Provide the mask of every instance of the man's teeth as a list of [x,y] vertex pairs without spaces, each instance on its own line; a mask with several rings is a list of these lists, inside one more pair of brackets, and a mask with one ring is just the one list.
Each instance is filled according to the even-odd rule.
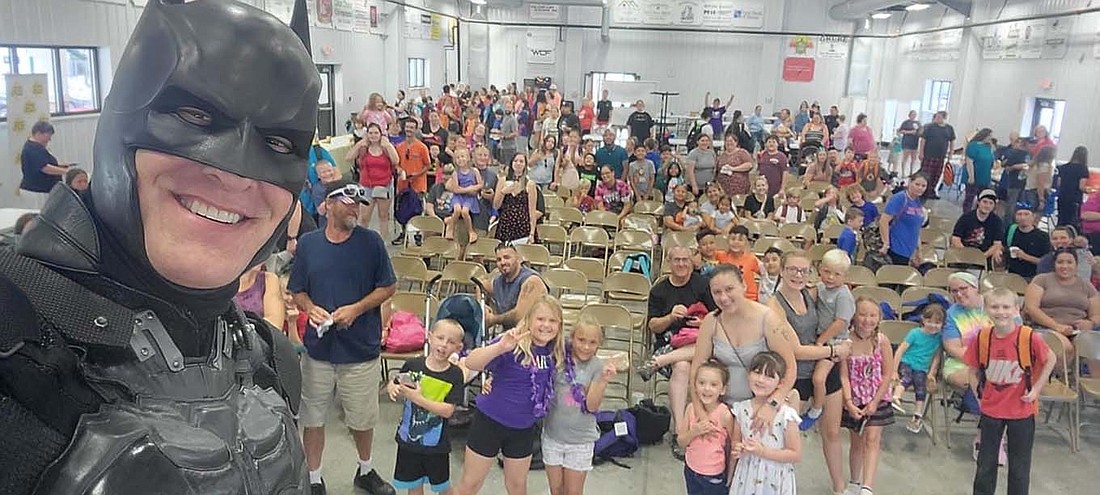
[[220,223],[229,224],[237,224],[242,218],[240,214],[221,210],[193,199],[185,199],[181,201],[183,206],[195,214]]

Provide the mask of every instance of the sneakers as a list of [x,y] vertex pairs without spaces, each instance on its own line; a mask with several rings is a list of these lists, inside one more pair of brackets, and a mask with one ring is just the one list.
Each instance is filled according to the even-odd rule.
[[637,370],[645,382],[651,380],[656,373],[659,373],[667,379],[671,377],[671,366],[658,367],[656,361],[657,357],[673,351],[675,349],[670,345],[667,344],[655,350],[653,355]]
[[893,409],[899,414],[903,415],[907,415],[908,413],[901,405],[899,400],[895,400],[890,403]]
[[807,431],[811,429],[815,425],[816,421],[820,418],[823,411],[818,409],[812,409],[804,415],[799,425],[800,431]]
[[391,242],[392,245],[397,246],[401,245],[405,243],[405,233],[403,232],[398,235],[398,237],[394,238]]
[[654,356],[649,358],[646,362],[639,366],[637,370],[642,379],[647,382],[651,380],[657,371],[657,367],[656,356]]
[[916,434],[921,432],[923,428],[923,419],[920,414],[915,414],[906,425],[906,429],[910,432]]
[[374,469],[365,474],[361,474],[361,469],[357,469],[353,482],[355,487],[365,490],[372,495],[396,495],[395,489],[388,483],[380,477]]
[[670,444],[671,450],[673,457],[680,461],[684,461],[684,455],[685,455],[683,447],[680,446],[677,440],[677,434],[671,435]]
[[310,495],[327,495],[326,487],[323,481],[321,483],[311,484],[310,487]]
[[847,487],[843,493],[845,495],[860,495],[861,483],[849,481]]

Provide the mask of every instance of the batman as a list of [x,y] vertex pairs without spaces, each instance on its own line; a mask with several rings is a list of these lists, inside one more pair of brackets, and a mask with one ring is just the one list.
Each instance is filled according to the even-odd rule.
[[309,147],[315,132],[320,79],[303,40],[271,14],[231,0],[149,0],[117,68],[97,126],[91,188],[80,195],[60,183],[15,250],[0,251],[0,436],[0,494],[305,494],[309,488],[303,450],[294,420],[301,391],[297,356],[281,332],[232,304],[241,273],[267,259],[297,206],[295,197],[306,177]]

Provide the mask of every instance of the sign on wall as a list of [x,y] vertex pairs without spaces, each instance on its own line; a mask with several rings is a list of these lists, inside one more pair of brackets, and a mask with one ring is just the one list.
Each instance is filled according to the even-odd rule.
[[817,57],[825,59],[845,59],[848,55],[849,37],[840,36],[819,36],[817,42]]
[[789,39],[786,48],[786,52],[789,57],[814,57],[816,53],[817,41],[814,37],[803,35],[793,36]]
[[815,59],[810,57],[788,57],[784,59],[782,71],[782,80],[790,82],[812,82],[814,77],[815,63]]
[[333,0],[333,25],[335,29],[345,31],[352,31],[354,27],[355,17],[355,9],[352,0]]
[[315,26],[331,28],[333,21],[333,0],[316,0],[312,7],[314,14]]
[[1022,59],[1060,59],[1065,57],[1068,49],[1068,39],[1073,23],[1072,17],[1042,20],[1013,22],[989,27],[982,39],[982,57],[987,60]]
[[528,64],[538,64],[543,65],[550,64],[554,64],[556,59],[556,31],[550,30],[536,30],[532,29],[527,31],[526,40],[526,60]]
[[609,0],[612,7],[612,23],[620,25],[641,25],[700,26],[710,28],[745,29],[758,29],[763,27],[765,8],[763,3],[755,0]]
[[31,128],[39,120],[49,120],[50,114],[47,86],[48,82],[47,74],[30,74],[12,75],[8,74],[5,78],[7,100],[8,140],[12,153],[11,158],[17,167],[20,163],[19,155],[21,151],[23,142],[30,136]]
[[941,32],[907,36],[900,39],[904,45],[910,59],[928,61],[937,61],[958,60],[961,54],[962,30],[950,30]]
[[538,20],[553,21],[560,20],[560,5],[540,4],[529,4],[529,20]]
[[370,31],[370,8],[367,0],[353,0],[353,7],[354,11],[353,18],[353,32],[366,33]]

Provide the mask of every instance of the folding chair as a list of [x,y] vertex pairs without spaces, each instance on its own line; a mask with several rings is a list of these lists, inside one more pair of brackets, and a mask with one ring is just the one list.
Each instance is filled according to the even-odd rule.
[[[417,315],[425,325],[425,329],[430,329],[434,316],[438,309],[439,304],[438,299],[431,295],[421,292],[397,292],[388,300],[390,317],[395,311],[406,311]],[[381,372],[383,382],[388,381],[390,369],[389,361],[407,361],[424,355],[423,349],[408,353],[393,353],[383,351],[380,355]]]
[[923,279],[919,271],[910,266],[896,265],[884,265],[878,269],[875,275],[879,285],[891,288],[896,291],[902,291],[906,288],[911,287],[917,287],[922,285]]
[[[774,222],[767,220],[756,220],[756,230],[757,238],[765,237],[766,238],[780,238],[782,237],[780,233],[779,228]],[[750,237],[754,231],[750,228]]]
[[652,259],[654,252],[654,247],[653,238],[651,233],[643,230],[626,229],[616,232],[613,242],[613,248],[617,251],[623,251],[644,252],[649,254]]
[[592,226],[575,227],[570,233],[569,238],[569,244],[568,257],[578,256],[584,254],[584,248],[589,248],[602,250],[602,257],[605,263],[610,254],[611,248],[611,240],[607,232],[603,228]]
[[867,267],[860,265],[852,265],[849,269],[846,277],[848,285],[855,286],[877,286],[878,282],[873,272]]
[[600,301],[600,296],[590,295],[588,279],[583,272],[566,268],[556,268],[542,272],[542,278],[549,288],[552,295],[558,299],[563,308],[565,322],[569,327],[575,322],[580,309],[587,304]]
[[934,215],[930,215],[927,220],[927,228],[937,231],[944,232],[949,232],[953,231],[957,218],[952,218],[942,217]]
[[409,283],[409,289],[412,290],[412,284],[419,284],[420,291],[425,291],[428,283],[435,277],[441,274],[438,272],[428,270],[426,263],[421,258],[402,256],[399,255],[391,257],[391,262],[399,284],[405,282]]
[[1018,274],[1006,272],[985,272],[980,284],[983,291],[996,287],[1003,287],[1016,292],[1018,296],[1023,296],[1027,289],[1028,281]]
[[920,243],[932,246],[937,249],[942,251],[947,249],[949,246],[950,235],[945,232],[930,228],[920,230]]
[[825,253],[829,251],[838,248],[833,244],[814,244],[807,253],[812,264],[817,265],[821,262]]
[[899,294],[890,288],[874,286],[861,286],[852,290],[853,296],[857,297],[864,296],[868,297],[877,302],[886,302],[895,312],[899,312],[901,308],[901,300]]
[[648,200],[642,200],[644,201],[639,201],[634,204],[633,211],[640,214],[658,217],[663,216],[664,204],[658,201]]
[[599,259],[587,257],[570,257],[564,261],[563,266],[565,268],[576,270],[584,274],[589,284],[597,286],[597,291],[602,293],[602,288],[603,282],[606,276],[606,263]]
[[[1069,356],[1060,339],[1050,332],[1040,332],[1045,342],[1059,359],[1061,366],[1056,368],[1060,373],[1060,377],[1051,376],[1049,383],[1045,384],[1040,393],[1040,403],[1057,403],[1069,409],[1069,437],[1071,451],[1075,453],[1079,450],[1080,419],[1079,414],[1079,392],[1071,380],[1072,375],[1069,374],[1069,366],[1071,362],[1079,370],[1079,361],[1076,355]],[[1045,422],[1048,424],[1054,407],[1052,404],[1046,415]],[[1039,372],[1037,367],[1032,370],[1033,374]]]
[[949,301],[951,300],[950,294],[946,290],[935,287],[909,287],[903,291],[901,297],[903,304],[907,302],[926,299],[930,294],[937,294]]
[[834,245],[836,244],[839,237],[843,231],[844,225],[830,224],[823,229],[821,234],[822,242],[827,242]]
[[686,247],[697,248],[697,242],[695,236],[695,232],[689,231],[666,231],[663,236],[662,240],[662,244],[666,250],[670,247]]
[[618,214],[609,211],[599,210],[593,210],[584,215],[584,225],[600,227],[607,231],[611,235],[618,231],[619,227]]
[[980,273],[986,271],[988,260],[984,253],[976,248],[967,247],[961,248],[950,248],[946,250],[944,257],[946,267],[968,270],[976,270]]
[[[444,234],[445,228],[443,221],[437,217],[424,215],[420,215],[410,219],[406,227],[405,245],[404,243],[401,253],[406,256],[419,257],[424,257],[421,253],[428,252],[424,248],[424,243],[430,239]],[[419,246],[416,240],[420,239]]]
[[559,207],[566,207],[564,199],[560,196],[556,195],[544,195],[544,200],[546,208]]
[[601,293],[606,302],[610,304],[619,304],[635,310],[632,314],[632,318],[635,328],[640,330],[643,326],[647,317],[649,292],[652,286],[648,278],[638,273],[612,272],[607,275],[603,282]]
[[928,287],[932,287],[946,289],[948,286],[948,277],[959,270],[948,268],[932,268],[925,273],[923,277],[923,286]]
[[[629,364],[632,370],[636,352],[639,357],[642,351],[636,349],[637,341],[632,319],[630,312],[624,307],[616,304],[596,303],[591,303],[582,308],[578,317],[592,316],[603,328],[605,333],[605,349],[626,351]],[[632,381],[632,373],[628,372],[618,376],[615,382],[625,386],[622,397],[616,397],[627,401]],[[617,381],[624,378],[625,374],[625,384]]]
[[817,242],[817,232],[812,225],[798,223],[800,224],[784,224],[779,229],[780,237],[791,241],[800,243],[807,240],[813,242]]
[[653,216],[636,213],[631,213],[624,218],[622,224],[622,229],[632,229],[644,231],[652,234],[656,234],[660,233],[660,228],[658,222]]
[[555,208],[547,207],[547,217],[550,222],[558,224],[568,229],[573,226],[583,225],[584,221],[584,215],[579,209],[567,207],[559,207]]
[[545,246],[536,244],[520,244],[514,246],[518,254],[533,267],[540,267],[542,271],[556,266],[548,250]]
[[465,247],[464,260],[479,263],[489,271],[493,268],[491,264],[495,264],[496,253],[496,249],[501,242],[495,239],[481,237],[476,242]]
[[440,236],[424,237],[420,246],[411,245],[401,252],[400,255],[425,259],[429,269],[438,264],[433,264],[434,259],[445,260],[458,259],[460,248],[456,241],[446,239]]
[[[475,278],[484,279],[488,278],[488,273],[484,267],[478,263],[463,261],[453,261],[444,266],[442,272],[442,276],[439,280],[439,288],[437,291],[437,297],[444,297],[458,293],[458,288],[469,288],[468,292],[474,292],[478,288],[471,282],[471,278]],[[447,291],[443,289],[445,283],[448,287]]]
[[536,229],[537,235],[540,243],[546,246],[553,256],[558,257],[557,264],[568,255],[568,232],[562,226],[549,224],[537,224]]

